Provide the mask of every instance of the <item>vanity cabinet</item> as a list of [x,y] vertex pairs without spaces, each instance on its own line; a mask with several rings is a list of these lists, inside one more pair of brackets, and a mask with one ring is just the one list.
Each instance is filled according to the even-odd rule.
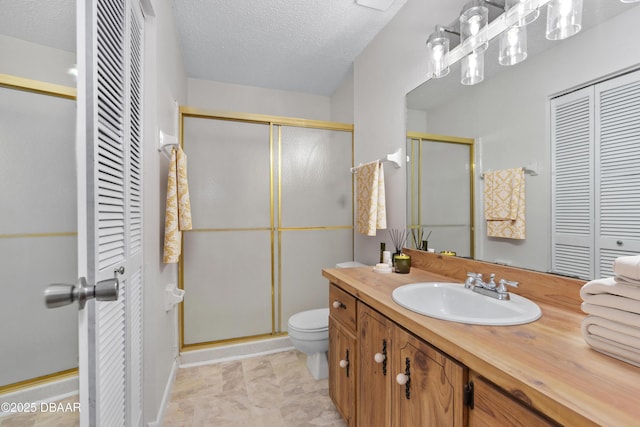
[[358,425],[364,427],[386,427],[391,426],[391,402],[392,388],[395,384],[394,371],[392,366],[394,353],[392,349],[394,344],[392,322],[385,317],[362,303],[358,303],[359,377],[357,406],[358,410]]
[[356,423],[356,382],[358,367],[358,357],[356,335],[356,302],[355,298],[332,284],[330,290],[329,345],[328,357],[329,373],[329,395],[339,412],[350,427],[354,427]]
[[469,411],[469,427],[490,427],[501,426],[524,427],[557,427],[559,425],[541,415],[519,401],[515,399],[495,385],[473,371],[470,375],[474,390],[474,400],[473,409]]
[[[464,367],[438,350],[397,326],[395,330],[397,355],[394,359],[394,371],[396,384],[393,400],[393,425],[399,427],[422,426],[442,426],[463,427],[465,418],[464,391],[466,371]],[[399,384],[405,379],[401,375],[408,375],[408,383],[404,385]]]
[[357,416],[359,426],[393,426],[397,427],[412,426],[463,426],[465,418],[464,391],[466,368],[425,342],[419,339],[363,303],[358,302],[359,391],[358,395]]
[[[330,288],[329,349],[329,393],[338,410],[349,426],[374,427],[456,426],[483,427],[507,426],[538,427],[558,426],[487,380],[408,331],[377,311],[332,284]],[[471,409],[465,399],[467,386],[473,384],[473,404]]]

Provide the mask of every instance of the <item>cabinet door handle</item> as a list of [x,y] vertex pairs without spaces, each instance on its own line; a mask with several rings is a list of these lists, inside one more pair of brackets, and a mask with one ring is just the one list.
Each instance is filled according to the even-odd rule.
[[346,369],[346,377],[349,377],[349,369],[350,365],[349,358],[349,351],[347,348],[346,352],[346,356],[345,359],[341,359],[339,362],[340,369],[341,368]]
[[343,303],[337,300],[336,299],[333,303],[333,307],[336,309],[340,309],[341,308],[346,309],[346,305]]
[[386,339],[383,339],[382,346],[382,352],[380,353],[376,353],[374,356],[374,361],[379,364],[381,363],[382,365],[383,371],[383,375],[386,376],[387,374],[387,344]]
[[410,398],[410,385],[411,381],[410,376],[410,359],[407,357],[405,360],[405,373],[400,373],[396,376],[396,380],[399,385],[405,385],[405,396],[408,401]]

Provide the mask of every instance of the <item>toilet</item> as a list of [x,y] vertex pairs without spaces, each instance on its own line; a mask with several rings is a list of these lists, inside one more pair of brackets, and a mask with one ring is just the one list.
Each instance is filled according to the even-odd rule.
[[[320,308],[297,313],[291,316],[288,321],[288,334],[291,342],[294,347],[307,355],[307,366],[310,372],[315,379],[323,379],[328,377],[328,368],[327,353],[329,345],[329,335],[328,328],[329,308]],[[358,262],[351,261],[336,264],[336,268],[360,267],[365,265]]]

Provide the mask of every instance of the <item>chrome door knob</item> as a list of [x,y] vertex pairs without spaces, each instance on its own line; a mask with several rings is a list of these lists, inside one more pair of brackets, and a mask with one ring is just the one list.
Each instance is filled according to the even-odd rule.
[[118,299],[119,291],[119,281],[116,277],[98,282],[97,286],[88,285],[85,278],[81,277],[76,284],[53,284],[47,287],[44,293],[46,308],[55,308],[65,306],[77,301],[80,309],[84,308],[86,301],[94,298],[99,301],[114,301]]

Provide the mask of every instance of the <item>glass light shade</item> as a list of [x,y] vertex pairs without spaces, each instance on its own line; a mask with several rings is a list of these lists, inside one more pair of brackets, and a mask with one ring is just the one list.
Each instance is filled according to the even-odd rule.
[[506,66],[510,65],[514,65],[525,60],[527,56],[527,31],[526,26],[512,26],[500,34],[499,43],[499,63]]
[[432,75],[433,77],[438,78],[446,76],[449,72],[448,60],[447,56],[449,52],[450,40],[443,31],[438,30],[430,35],[427,41],[427,48],[428,70]]
[[466,85],[473,85],[482,82],[484,78],[484,52],[478,53],[471,53],[461,60],[461,84]]
[[558,40],[565,39],[579,32],[581,28],[583,0],[553,0],[548,3],[546,38],[550,40]]
[[536,20],[540,14],[540,11],[538,7],[534,7],[531,3],[523,0],[505,0],[505,10],[509,16],[517,15],[516,16],[518,20],[516,24],[520,26],[529,24]]
[[487,28],[488,20],[488,9],[481,1],[475,0],[468,4],[461,14],[459,19],[460,23],[460,31],[461,43],[469,44],[475,53],[484,52],[488,46],[488,32]]

